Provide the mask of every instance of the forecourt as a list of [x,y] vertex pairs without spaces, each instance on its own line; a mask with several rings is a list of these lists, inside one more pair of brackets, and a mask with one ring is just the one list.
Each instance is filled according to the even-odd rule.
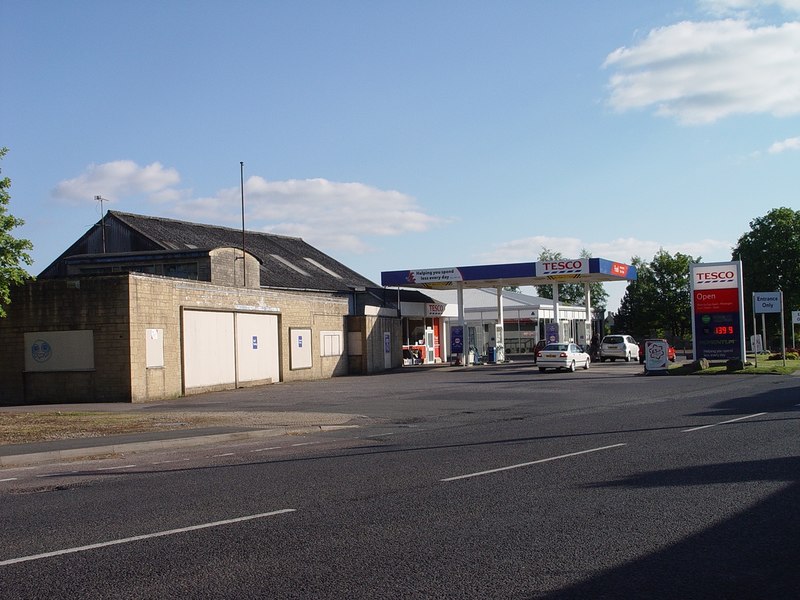
[[578,258],[535,262],[387,271],[381,273],[381,284],[385,287],[435,289],[457,289],[459,325],[463,333],[465,325],[463,290],[467,288],[497,288],[497,299],[498,323],[503,324],[502,287],[529,285],[535,286],[553,285],[554,321],[559,323],[559,300],[558,285],[564,283],[572,284],[584,283],[586,322],[591,323],[591,305],[590,284],[598,282],[631,281],[638,279],[635,266],[599,258]]

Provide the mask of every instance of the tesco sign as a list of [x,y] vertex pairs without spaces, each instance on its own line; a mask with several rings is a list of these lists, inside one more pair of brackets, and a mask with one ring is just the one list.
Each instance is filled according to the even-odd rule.
[[719,289],[734,288],[738,287],[738,281],[739,275],[738,264],[734,263],[729,263],[723,268],[716,266],[701,266],[695,265],[692,274],[692,284],[695,289]]
[[573,259],[571,260],[565,260],[543,261],[537,263],[537,273],[539,270],[540,265],[544,275],[551,274],[579,273],[586,272],[589,263],[579,259]]

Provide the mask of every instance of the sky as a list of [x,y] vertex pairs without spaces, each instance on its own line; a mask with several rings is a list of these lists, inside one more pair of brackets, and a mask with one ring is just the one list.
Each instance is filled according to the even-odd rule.
[[[649,262],[661,249],[708,262],[726,261],[751,221],[780,206],[800,210],[800,0],[497,0],[216,0],[3,0],[0,6],[3,76],[0,85],[0,145],[10,149],[0,167],[12,181],[10,213],[26,222],[13,233],[33,242],[31,274],[38,274],[98,220],[102,210],[114,210],[241,228],[241,162],[243,166],[246,229],[298,236],[379,284],[381,271],[536,261],[544,249],[574,259],[585,249],[593,256],[629,263],[635,256]],[[609,310],[616,310],[626,284],[606,283]]]

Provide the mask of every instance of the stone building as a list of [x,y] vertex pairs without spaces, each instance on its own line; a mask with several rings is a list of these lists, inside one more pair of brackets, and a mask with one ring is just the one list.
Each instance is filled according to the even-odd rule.
[[144,402],[199,392],[279,382],[381,372],[402,365],[401,332],[396,303],[379,286],[298,238],[109,211],[99,224],[88,231],[40,274],[37,280],[13,290],[7,318],[0,320],[0,405],[75,402]]

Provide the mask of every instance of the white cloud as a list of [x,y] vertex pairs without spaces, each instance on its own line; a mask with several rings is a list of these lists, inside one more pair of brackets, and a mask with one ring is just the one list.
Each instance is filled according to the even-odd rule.
[[755,26],[744,20],[727,19],[707,22],[684,22],[653,30],[640,42],[630,47],[622,47],[609,54],[604,63],[604,67],[617,69],[610,79],[610,106],[619,111],[654,107],[657,115],[674,118],[686,124],[710,123],[730,115],[765,113],[780,117],[800,114],[800,22],[792,22],[777,26]]
[[[319,178],[300,180],[270,181],[258,176],[252,176],[245,183],[246,224],[250,227],[257,227],[275,233],[302,237],[307,241],[328,247],[357,252],[367,252],[370,248],[362,238],[372,236],[389,236],[426,231],[446,221],[423,212],[413,197],[394,190],[383,190],[361,183],[341,183]],[[186,219],[204,218],[220,222],[233,222],[240,218],[241,192],[240,188],[229,188],[218,192],[214,197],[194,199],[178,203],[174,209],[175,213]]]
[[78,177],[60,182],[52,192],[55,197],[75,202],[92,200],[99,195],[108,200],[116,200],[127,196],[153,195],[157,197],[180,182],[180,176],[174,168],[164,168],[158,161],[143,167],[130,160],[121,160],[100,164],[92,164]]
[[800,137],[795,137],[793,138],[789,138],[782,141],[773,143],[767,151],[771,154],[775,154],[783,152],[789,150],[800,150]]
[[[258,176],[252,176],[245,183],[246,225],[248,229],[301,237],[310,243],[326,248],[361,253],[372,251],[367,239],[376,236],[390,236],[422,232],[447,222],[447,220],[427,214],[413,197],[398,191],[381,189],[361,183],[339,183],[320,178],[300,180],[270,181]],[[176,169],[166,169],[158,162],[141,168],[136,162],[124,160],[89,166],[79,177],[60,182],[53,192],[55,196],[73,201],[92,200],[98,194],[109,200],[130,200],[143,195],[161,211],[180,219],[236,226],[241,223],[241,191],[239,187],[223,189],[211,196],[192,197],[190,191],[176,188],[181,179]]]
[[662,249],[672,254],[679,252],[697,258],[702,258],[705,262],[730,260],[732,243],[726,241],[707,239],[691,242],[659,242],[651,240],[642,240],[635,238],[619,238],[605,242],[594,242],[568,237],[560,238],[556,237],[537,236],[510,241],[496,245],[488,252],[480,255],[480,260],[489,264],[512,262],[533,262],[537,260],[543,248],[559,253],[566,258],[578,258],[582,249],[588,250],[593,257],[629,263],[634,256],[649,262]]

